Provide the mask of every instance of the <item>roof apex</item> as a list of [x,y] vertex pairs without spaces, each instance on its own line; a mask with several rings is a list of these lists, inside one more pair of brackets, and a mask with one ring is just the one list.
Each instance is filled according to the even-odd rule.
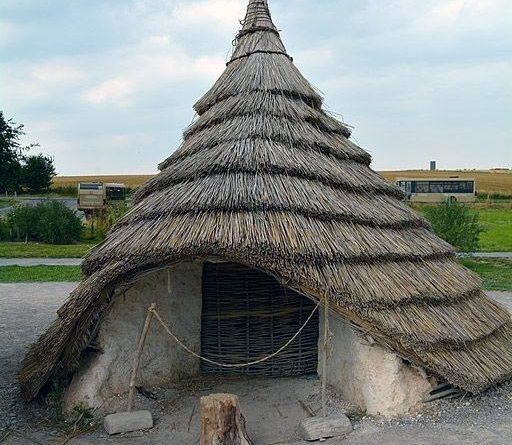
[[241,21],[242,27],[236,36],[234,43],[235,47],[232,53],[231,62],[240,58],[247,57],[255,53],[281,54],[289,57],[283,44],[280,37],[279,32],[272,20],[268,5],[267,0],[249,0],[245,18]]
[[242,30],[247,30],[255,27],[268,28],[274,31],[278,31],[272,20],[271,14],[268,5],[267,0],[249,0],[246,15],[244,21],[242,22],[243,26]]

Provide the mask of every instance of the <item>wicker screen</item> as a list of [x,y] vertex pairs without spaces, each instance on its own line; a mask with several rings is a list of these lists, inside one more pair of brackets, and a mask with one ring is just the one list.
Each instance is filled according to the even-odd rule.
[[[203,303],[201,340],[203,356],[221,363],[242,363],[263,357],[277,350],[297,332],[316,305],[304,296],[282,286],[272,277],[259,271],[234,263],[208,263],[204,264],[202,285]],[[272,376],[293,376],[313,373],[317,372],[319,323],[317,312],[302,332],[287,349],[275,357],[263,363],[246,368],[226,369],[202,362],[202,371],[207,373],[224,374],[240,374]]]

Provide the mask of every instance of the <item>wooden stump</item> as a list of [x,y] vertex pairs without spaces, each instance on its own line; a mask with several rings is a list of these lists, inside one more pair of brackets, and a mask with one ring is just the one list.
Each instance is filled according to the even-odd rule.
[[208,396],[202,397],[200,402],[201,406],[201,445],[253,445],[247,434],[245,424],[245,420],[240,410],[240,406],[238,396],[231,394],[213,394]]

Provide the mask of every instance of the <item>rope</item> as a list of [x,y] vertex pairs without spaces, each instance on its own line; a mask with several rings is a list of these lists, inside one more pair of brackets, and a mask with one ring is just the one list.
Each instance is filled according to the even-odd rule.
[[293,58],[289,55],[286,53],[281,51],[263,50],[256,50],[249,52],[239,56],[231,59],[230,61],[226,63],[226,66],[228,66],[234,62],[243,58],[245,58],[249,57],[254,54],[277,54],[286,56],[291,62],[293,62]]
[[300,328],[283,346],[273,353],[260,359],[244,363],[232,364],[227,364],[214,361],[200,355],[193,351],[182,342],[171,330],[161,317],[157,311],[156,308],[151,306],[148,311],[153,313],[155,317],[173,340],[191,355],[197,358],[213,365],[225,368],[242,368],[258,364],[266,361],[278,355],[292,343],[300,334],[317,311],[320,305],[320,300],[309,316]]

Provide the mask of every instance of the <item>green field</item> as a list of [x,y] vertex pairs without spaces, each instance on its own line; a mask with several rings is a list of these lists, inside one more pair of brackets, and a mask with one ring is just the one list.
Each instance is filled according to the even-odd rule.
[[512,291],[512,261],[508,260],[494,259],[462,259],[461,263],[479,275],[483,280],[483,285],[485,289],[490,290]]
[[[512,204],[507,202],[495,202],[491,204],[477,203],[470,205],[472,210],[478,213],[480,223],[484,229],[480,236],[479,251],[484,252],[512,252]],[[429,204],[415,204],[410,205],[418,211],[423,213]]]
[[11,266],[0,267],[0,282],[3,283],[30,282],[70,282],[79,281],[81,278],[81,271],[79,266],[33,266],[29,267]]
[[29,243],[11,242],[0,242],[0,258],[81,258],[86,254],[93,245],[91,244],[54,245],[39,243],[27,242]]
[[485,230],[480,237],[480,251],[489,252],[508,252],[512,251],[512,208],[494,208],[494,206],[490,208],[478,208],[478,212],[480,217],[480,221]]
[[0,209],[3,208],[10,207],[14,205],[15,203],[16,202],[10,199],[0,199]]

